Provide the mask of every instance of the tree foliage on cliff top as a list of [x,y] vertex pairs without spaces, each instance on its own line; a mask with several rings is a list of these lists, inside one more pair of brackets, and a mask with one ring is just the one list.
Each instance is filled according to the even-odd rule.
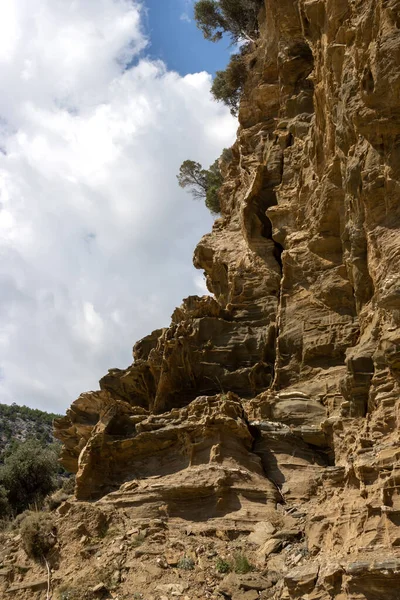
[[195,4],[194,9],[195,19],[199,28],[206,39],[215,42],[221,39],[224,34],[228,34],[234,43],[246,39],[253,39],[258,33],[258,14],[263,2],[260,0],[198,0]]

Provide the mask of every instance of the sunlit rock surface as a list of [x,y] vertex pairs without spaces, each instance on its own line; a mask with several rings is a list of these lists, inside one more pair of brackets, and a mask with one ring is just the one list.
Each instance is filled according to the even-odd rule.
[[[194,265],[204,271],[212,297],[190,297],[175,311],[169,327],[152,333],[134,346],[134,364],[126,370],[112,369],[100,382],[101,391],[83,394],[56,425],[57,436],[64,442],[63,465],[77,473],[77,499],[98,501],[99,506],[129,509],[132,520],[163,514],[172,522],[194,523],[198,531],[214,522],[220,530],[254,533],[264,570],[278,574],[262,592],[263,598],[325,600],[395,600],[400,598],[400,391],[400,2],[396,0],[266,0],[260,15],[260,39],[248,56],[249,76],[239,114],[240,125],[230,164],[223,164],[222,215],[195,249]],[[260,538],[258,532],[275,507],[285,521]],[[235,588],[221,588],[225,598],[237,598]]]

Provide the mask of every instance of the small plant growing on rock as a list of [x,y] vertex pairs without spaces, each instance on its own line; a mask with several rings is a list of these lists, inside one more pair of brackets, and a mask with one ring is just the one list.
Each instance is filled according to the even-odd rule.
[[230,572],[231,570],[231,564],[227,561],[223,559],[219,556],[216,562],[215,568],[218,573],[225,574]]
[[19,530],[24,519],[31,514],[31,510],[25,510],[25,511],[19,514],[11,521],[10,525],[10,529],[13,531]]
[[35,559],[43,559],[54,546],[56,542],[55,527],[54,521],[51,515],[44,513],[36,513],[26,511],[27,513],[21,524],[20,532],[24,549],[28,556]]
[[283,515],[276,510],[274,509],[270,509],[266,514],[266,520],[269,521],[277,530],[284,528],[284,519]]
[[193,570],[195,565],[195,564],[192,558],[184,556],[186,557],[181,558],[177,564],[178,569],[189,570]]
[[234,555],[234,562],[233,569],[236,573],[241,574],[245,574],[251,571],[252,570],[252,566],[245,555],[240,553],[238,553]]
[[98,524],[97,527],[97,536],[99,539],[103,539],[109,535],[112,535],[113,531],[114,530],[110,529],[110,523],[106,520],[108,519],[100,519]]
[[131,542],[133,547],[138,547],[143,543],[145,539],[145,535],[143,533],[139,533],[133,537]]
[[76,600],[77,596],[76,592],[72,589],[68,587],[62,587],[58,592],[58,596],[59,600]]
[[57,490],[57,491],[50,495],[45,499],[44,506],[50,511],[52,511],[56,509],[65,501],[69,498],[69,495],[65,493],[62,489]]
[[75,483],[75,476],[71,474],[71,476],[63,478],[61,487],[51,494],[46,497],[44,504],[45,509],[47,509],[51,511],[57,508],[64,502],[74,493]]

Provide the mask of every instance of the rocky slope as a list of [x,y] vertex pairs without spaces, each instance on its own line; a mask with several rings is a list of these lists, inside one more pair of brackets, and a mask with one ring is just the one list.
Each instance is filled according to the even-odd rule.
[[36,409],[32,409],[26,406],[19,406],[15,404],[9,405],[0,403],[0,463],[3,454],[15,441],[19,442],[23,442],[30,438],[37,438],[45,444],[50,444],[55,442],[53,434],[53,420],[61,416],[53,413],[49,413]]
[[[231,163],[223,166],[222,216],[195,249],[194,264],[206,273],[208,287],[215,297],[189,298],[173,313],[171,327],[156,331],[134,346],[134,364],[126,370],[112,369],[100,382],[100,391],[81,395],[56,426],[56,434],[64,443],[63,464],[77,474],[76,500],[60,508],[58,558],[53,567],[66,584],[78,576],[67,549],[72,538],[84,560],[80,567],[88,589],[96,589],[95,558],[112,567],[114,580],[97,591],[106,597],[193,598],[348,600],[395,600],[400,598],[400,400],[400,0],[266,0],[260,15],[260,39],[248,57],[249,75],[239,114],[240,125]],[[215,570],[215,557],[231,557],[237,552],[247,556],[257,571],[251,575],[224,575]],[[98,541],[92,555],[87,551],[100,515],[116,529],[110,542]],[[176,555],[192,557],[194,571],[179,571]],[[21,591],[25,578],[11,588],[16,598],[31,598],[33,591]],[[139,530],[143,544],[138,551],[131,539]]]

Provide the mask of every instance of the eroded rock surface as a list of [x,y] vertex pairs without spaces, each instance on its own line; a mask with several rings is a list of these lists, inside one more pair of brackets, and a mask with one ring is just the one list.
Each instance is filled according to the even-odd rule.
[[[204,529],[254,536],[247,541],[255,564],[271,578],[258,587],[231,580],[198,597],[367,600],[400,599],[400,391],[400,0],[266,0],[260,15],[260,38],[248,55],[249,76],[239,114],[240,125],[230,164],[223,164],[222,215],[196,248],[194,262],[205,274],[212,297],[190,297],[173,313],[171,327],[154,332],[134,346],[134,364],[126,370],[112,369],[100,382],[101,391],[82,395],[56,425],[57,436],[64,442],[63,463],[77,474],[77,499],[98,500],[97,505],[127,511],[133,520],[165,517],[172,527],[193,526],[199,536]],[[271,510],[280,512],[281,521],[270,524]]]

